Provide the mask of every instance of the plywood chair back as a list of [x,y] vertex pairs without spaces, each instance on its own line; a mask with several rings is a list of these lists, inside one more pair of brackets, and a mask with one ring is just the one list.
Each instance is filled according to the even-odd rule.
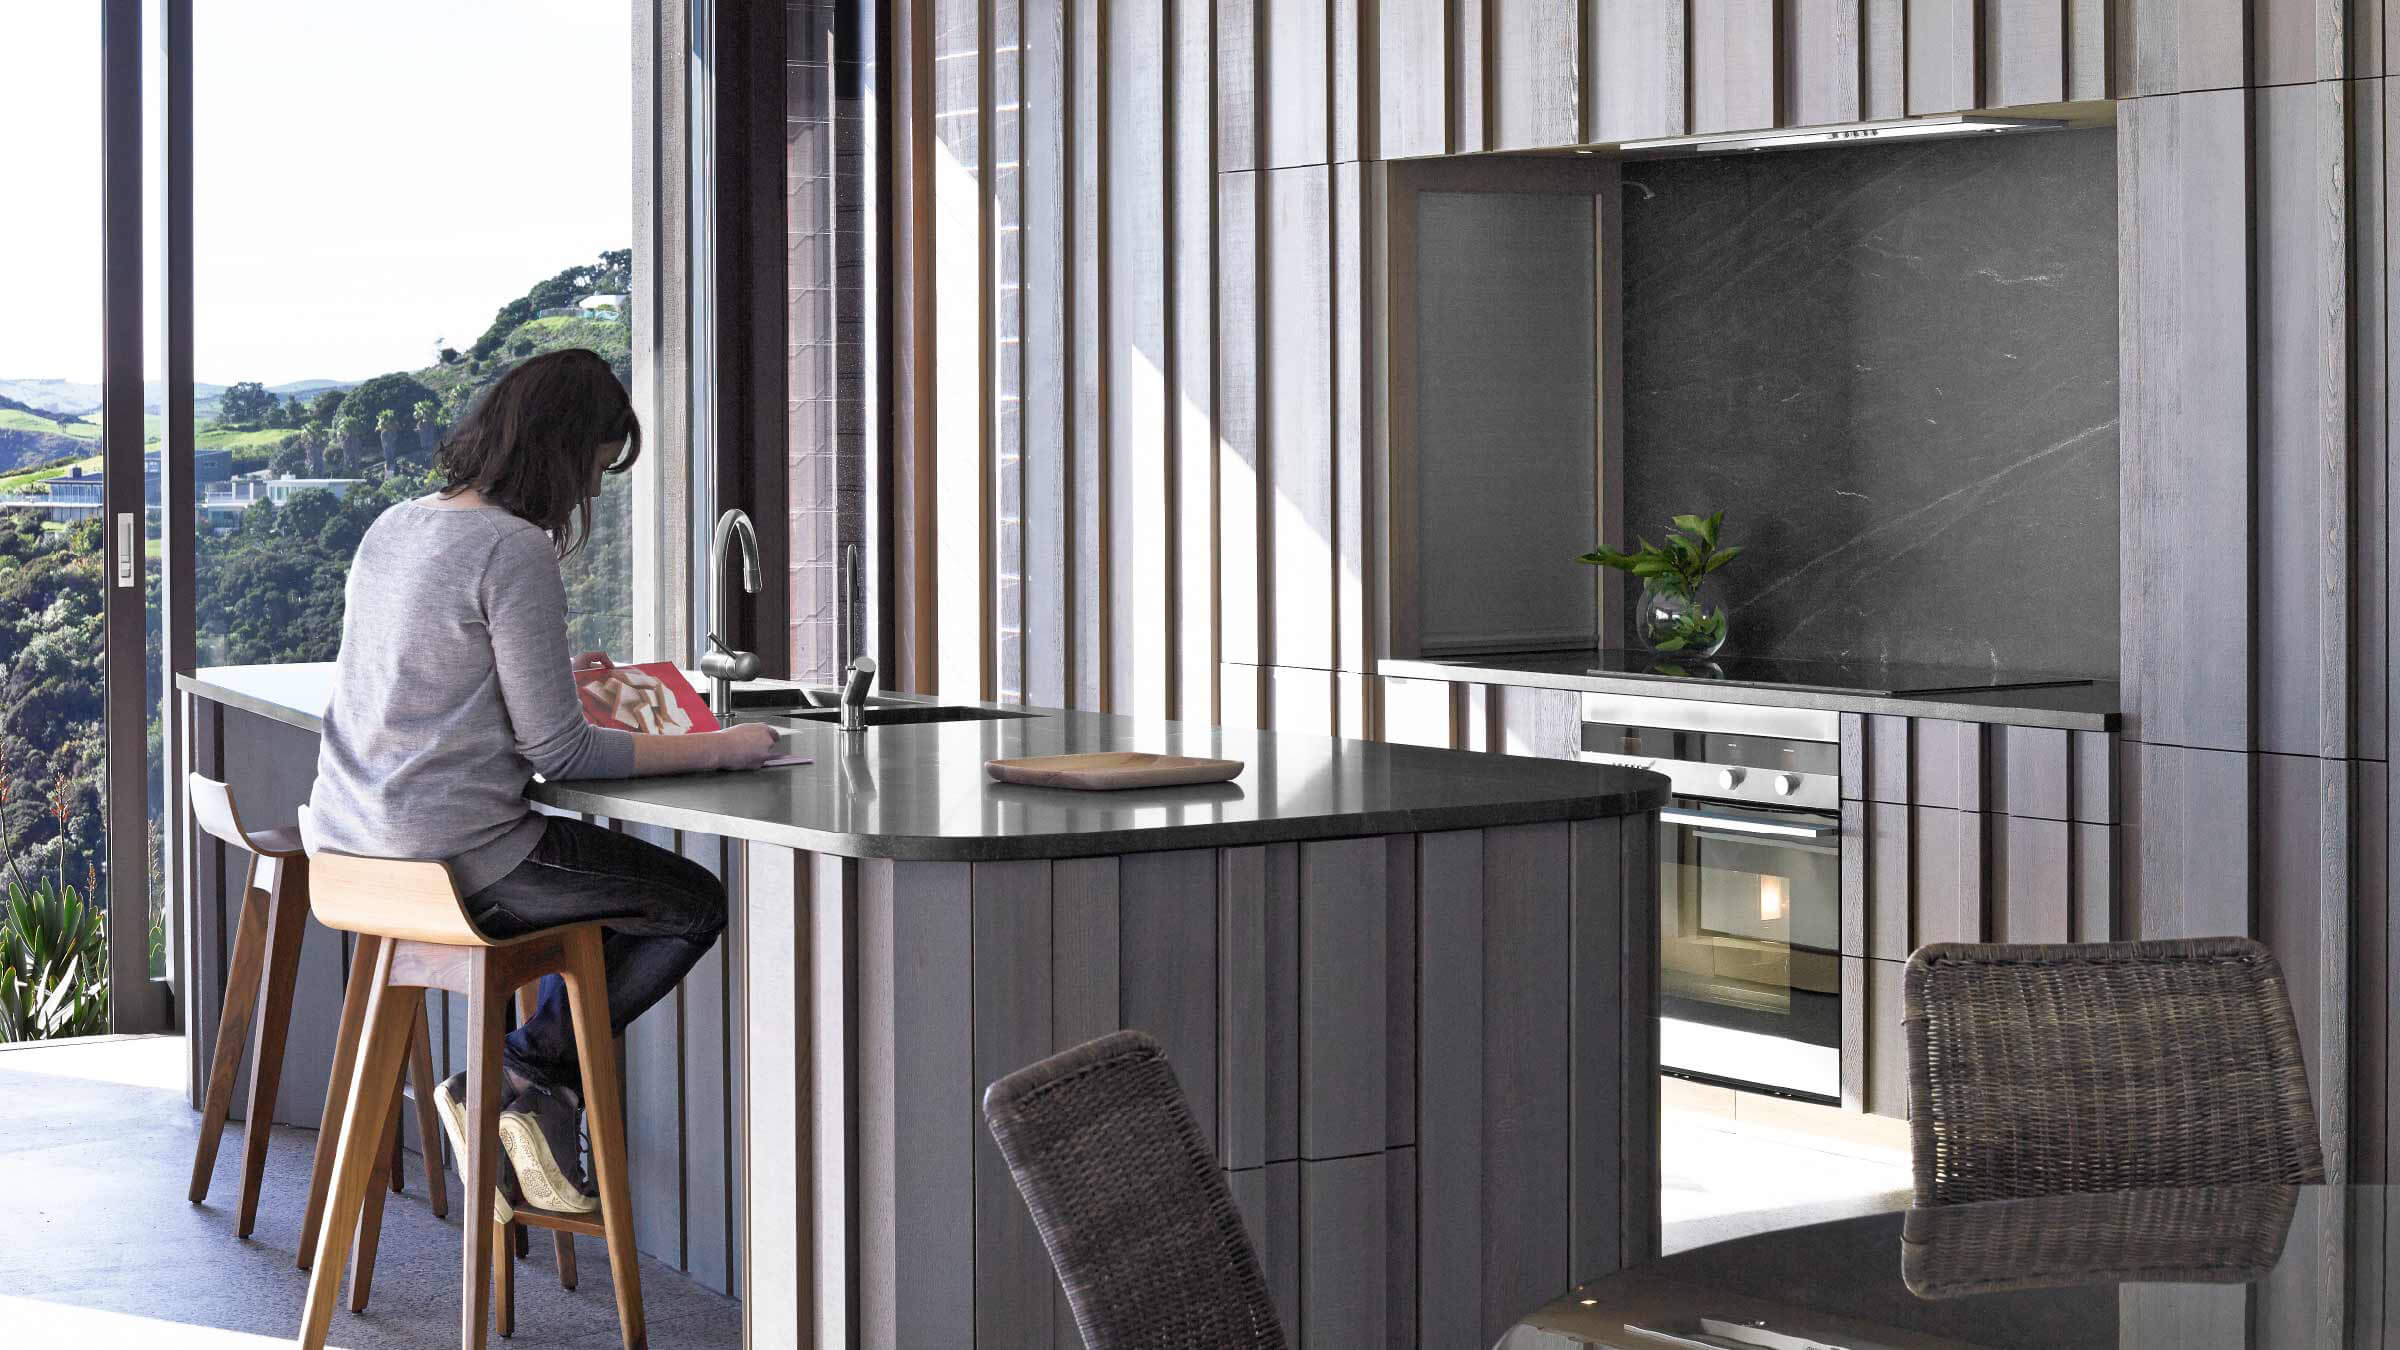
[[282,858],[296,856],[300,851],[299,834],[289,826],[260,830],[249,829],[244,825],[230,787],[226,784],[193,771],[187,777],[187,792],[193,816],[203,831],[224,843],[262,856]]
[[313,899],[316,918],[329,927],[392,939],[465,947],[495,946],[470,921],[448,867],[441,862],[368,858],[321,850],[313,858]]

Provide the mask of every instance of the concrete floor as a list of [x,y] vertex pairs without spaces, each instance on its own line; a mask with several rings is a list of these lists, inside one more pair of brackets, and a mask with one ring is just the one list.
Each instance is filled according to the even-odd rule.
[[[241,1125],[227,1127],[209,1200],[195,1207],[184,1198],[200,1118],[182,1100],[182,1039],[158,1037],[0,1048],[0,1346],[153,1349],[288,1346],[298,1325],[307,1277],[292,1262],[315,1133],[278,1128],[272,1139],[255,1234],[246,1241],[232,1237]],[[458,1346],[459,1232],[456,1223],[433,1218],[413,1158],[407,1195],[390,1197],[369,1311],[336,1313],[329,1345],[347,1350],[406,1350]],[[557,1286],[547,1234],[536,1233],[531,1259],[519,1268],[516,1336],[495,1346],[610,1346],[620,1343],[607,1261],[597,1240],[579,1239],[580,1288],[571,1294]],[[732,1347],[740,1344],[740,1307],[655,1262],[643,1262],[642,1285],[652,1347]]]

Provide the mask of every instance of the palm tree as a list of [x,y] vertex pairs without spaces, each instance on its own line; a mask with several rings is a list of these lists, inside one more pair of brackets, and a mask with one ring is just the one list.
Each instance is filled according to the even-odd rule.
[[360,419],[356,413],[346,410],[337,413],[330,424],[330,438],[327,448],[329,465],[336,462],[343,467],[349,467],[361,436]]
[[379,440],[384,471],[388,478],[396,473],[396,439],[400,426],[399,416],[394,410],[387,408],[378,412],[373,426]]
[[436,448],[439,430],[439,404],[432,400],[422,400],[414,405],[413,414],[414,428],[417,434],[420,448],[430,462]]

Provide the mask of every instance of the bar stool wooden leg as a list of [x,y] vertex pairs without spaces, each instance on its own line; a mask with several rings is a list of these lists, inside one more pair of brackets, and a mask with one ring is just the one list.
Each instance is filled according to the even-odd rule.
[[461,1165],[465,1204],[462,1226],[462,1345],[465,1350],[486,1350],[494,1263],[502,1227],[495,1222],[492,1202],[501,1160],[497,1127],[502,1087],[503,1010],[508,994],[488,953],[476,950],[471,957],[469,1064],[467,1070],[467,1109],[470,1123],[469,1156]]
[[[338,1143],[325,1222],[319,1234],[298,1343],[307,1350],[323,1350],[340,1293],[351,1237],[356,1233],[376,1158],[386,1136],[384,1130],[408,1046],[411,1011],[408,991],[390,990],[385,983],[390,964],[388,945],[378,956],[368,1015]],[[477,1218],[489,1223],[488,1180]]]
[[260,870],[273,870],[275,880],[267,887],[271,900],[267,924],[263,1002],[256,1021],[251,1064],[251,1080],[244,1132],[243,1166],[236,1235],[246,1237],[252,1234],[276,1101],[300,953],[309,910],[305,861],[296,859],[262,860]]
[[496,1330],[501,1337],[512,1337],[514,1330],[514,1285],[515,1261],[505,1246],[509,1236],[505,1229],[515,1228],[522,1232],[523,1225],[494,1225],[501,1230],[494,1234],[494,1243],[502,1248],[493,1266],[495,1318]]
[[567,935],[565,982],[572,1012],[605,1236],[625,1350],[643,1350],[647,1343],[628,1179],[625,1169],[625,1139],[612,1029],[607,1003],[601,939],[598,929],[586,926]]
[[447,1188],[443,1159],[444,1137],[435,1114],[433,1094],[439,1082],[434,1073],[430,1046],[429,1023],[420,990],[415,1032],[411,1049],[411,1077],[415,1086],[412,1094],[430,1205],[436,1218],[446,1218],[448,1213]]
[[382,1131],[382,1143],[373,1174],[362,1201],[362,1208],[355,1235],[353,1261],[350,1273],[349,1306],[352,1312],[363,1312],[369,1302],[385,1204],[385,1178],[396,1175],[399,1150],[400,1099],[396,1088],[388,1114],[391,1127]]
[[[569,1291],[576,1289],[579,1277],[573,1235],[563,1231],[553,1230],[553,1241],[558,1277],[562,1288]],[[519,986],[515,996],[519,1026],[532,1019],[538,1007],[538,984]],[[529,1231],[525,1225],[513,1225],[515,1230],[508,1250],[521,1257],[528,1254]]]
[[225,993],[204,1106],[203,1120],[187,1195],[191,1203],[203,1203],[209,1191],[223,1130],[228,1118],[244,1042],[249,1038],[252,1015],[258,999],[266,938],[268,896],[256,887],[257,858],[253,853],[243,888],[243,898],[225,986]]
[[361,1039],[383,939],[369,934],[352,934],[353,954],[315,1151],[308,1194],[301,1221],[296,1266],[307,1270],[314,1260]]

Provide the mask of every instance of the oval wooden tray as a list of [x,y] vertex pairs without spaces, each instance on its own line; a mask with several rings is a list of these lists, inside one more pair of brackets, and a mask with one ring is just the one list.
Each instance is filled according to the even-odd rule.
[[1024,785],[1085,790],[1118,790],[1220,782],[1234,778],[1245,768],[1242,761],[1123,751],[988,760],[985,766],[988,776],[998,781]]

